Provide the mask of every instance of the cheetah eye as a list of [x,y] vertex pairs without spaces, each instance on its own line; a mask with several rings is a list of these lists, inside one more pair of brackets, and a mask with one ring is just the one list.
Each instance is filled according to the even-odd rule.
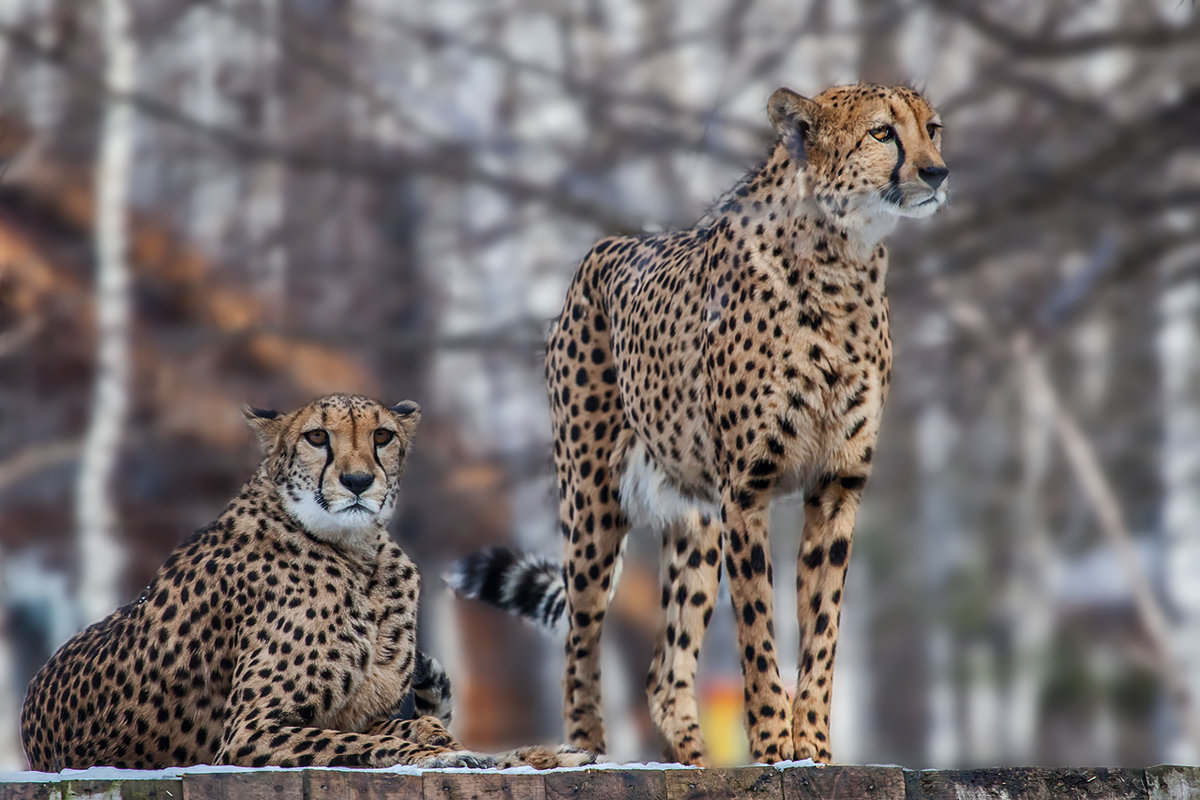
[[937,123],[929,123],[926,127],[930,139],[934,139],[937,133],[943,126]]
[[373,439],[376,446],[379,447],[386,445],[392,441],[395,435],[393,431],[383,428],[379,428],[374,431]]
[[315,429],[304,433],[304,437],[309,443],[315,447],[324,447],[328,442],[328,434],[326,430],[322,429]]
[[883,125],[869,131],[871,136],[878,141],[883,142],[887,142],[892,141],[895,137],[895,132],[893,127],[889,125]]

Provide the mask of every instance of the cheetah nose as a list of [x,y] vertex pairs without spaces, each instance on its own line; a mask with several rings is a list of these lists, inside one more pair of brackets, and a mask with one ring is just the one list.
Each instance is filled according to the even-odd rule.
[[927,183],[931,188],[936,189],[940,186],[948,175],[949,171],[945,166],[930,166],[928,167],[920,167],[918,170],[919,175],[923,181]]
[[371,486],[374,481],[374,477],[371,473],[357,472],[355,473],[344,473],[340,475],[340,482],[357,496],[362,494],[365,490]]

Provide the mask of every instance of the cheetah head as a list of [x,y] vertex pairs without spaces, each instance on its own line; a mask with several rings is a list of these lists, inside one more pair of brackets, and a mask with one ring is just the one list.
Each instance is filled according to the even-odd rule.
[[948,170],[941,156],[942,128],[939,115],[923,96],[910,88],[865,84],[832,88],[810,99],[783,87],[774,93],[768,103],[770,120],[788,148],[803,165],[806,192],[827,215],[849,227],[873,227],[886,233],[899,217],[928,217],[946,204]]
[[390,408],[364,396],[332,395],[317,399],[291,414],[246,407],[243,414],[256,432],[264,449],[263,469],[276,488],[286,509],[310,535],[332,542],[351,542],[385,528],[393,513],[410,443],[421,416],[418,404],[406,400]]

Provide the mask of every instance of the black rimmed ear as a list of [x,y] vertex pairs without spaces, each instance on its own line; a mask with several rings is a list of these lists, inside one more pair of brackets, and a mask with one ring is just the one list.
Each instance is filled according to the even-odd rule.
[[243,415],[249,425],[256,434],[264,452],[269,452],[276,442],[283,425],[282,416],[279,411],[258,408],[246,405],[242,407]]
[[819,107],[816,102],[784,87],[776,90],[771,96],[768,102],[768,112],[771,123],[779,135],[802,157],[805,145],[810,139],[818,114]]
[[404,400],[390,407],[390,411],[396,416],[398,423],[408,439],[412,438],[421,419],[421,408],[416,402],[409,400]]

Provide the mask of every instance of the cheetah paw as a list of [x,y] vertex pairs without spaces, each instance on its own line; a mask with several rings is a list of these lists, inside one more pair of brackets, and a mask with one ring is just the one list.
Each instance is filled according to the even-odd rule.
[[518,766],[531,766],[537,769],[549,769],[559,767],[573,767],[589,765],[596,762],[597,756],[592,752],[564,744],[555,747],[547,746],[534,746],[519,748],[497,756],[497,764],[500,769]]
[[490,755],[467,751],[453,751],[427,757],[418,762],[416,766],[423,769],[467,768],[474,769],[491,769],[497,767],[497,759]]

